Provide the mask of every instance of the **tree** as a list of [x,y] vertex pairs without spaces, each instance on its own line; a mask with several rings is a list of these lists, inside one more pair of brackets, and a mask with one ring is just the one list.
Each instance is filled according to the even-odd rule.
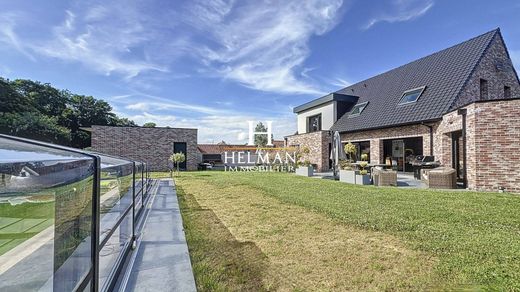
[[123,126],[134,127],[138,125],[133,121],[126,118],[117,118],[116,122],[115,120],[115,125],[118,126]]
[[143,126],[144,127],[149,127],[151,128],[156,127],[156,123],[152,122],[146,122],[148,123],[144,123]]
[[95,99],[94,97],[74,94],[66,90],[59,90],[46,83],[44,84],[35,81],[19,79],[12,81],[0,77],[0,133],[21,136],[74,147],[83,148],[90,146],[90,134],[80,128],[95,125],[126,126],[137,126],[134,122],[126,118],[120,118],[113,112],[111,107],[106,101]]
[[[267,135],[255,135],[255,139],[254,142],[256,146],[260,147],[264,147],[266,146],[268,142],[268,138]],[[267,128],[264,126],[262,122],[260,122],[256,125],[255,130],[255,132],[267,132]],[[273,135],[271,135],[271,139],[273,139]]]
[[54,117],[50,117],[37,112],[7,113],[0,112],[0,132],[10,135],[34,139],[61,144],[67,144],[70,142],[71,136],[70,130],[57,124],[57,119]]
[[50,116],[59,116],[66,107],[70,93],[67,91],[62,91],[52,87],[49,83],[43,84],[37,81],[18,79],[12,82],[12,87],[20,94],[30,99],[35,107],[43,114]]
[[180,152],[179,153],[175,153],[170,156],[169,160],[173,162],[176,167],[177,172],[179,172],[179,168],[180,164],[184,162],[186,158],[184,154],[185,153]]

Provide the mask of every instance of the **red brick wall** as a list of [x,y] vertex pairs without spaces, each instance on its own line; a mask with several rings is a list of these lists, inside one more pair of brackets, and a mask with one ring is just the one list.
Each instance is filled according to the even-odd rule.
[[414,137],[423,137],[423,154],[429,154],[430,150],[430,132],[429,128],[423,125],[411,125],[409,126],[405,126],[359,132],[341,134],[341,138],[342,142],[351,142],[370,141],[370,163],[383,163],[383,140],[390,139],[394,139]]
[[318,165],[316,171],[320,172],[329,170],[329,163],[330,155],[329,144],[331,140],[330,136],[328,131],[318,131],[320,132],[315,132],[295,135],[286,137],[287,139],[287,147],[295,146],[299,146],[300,148],[307,147],[311,150],[308,158],[312,164]]
[[514,67],[509,57],[502,39],[500,35],[496,35],[488,49],[463,89],[459,97],[452,106],[452,110],[479,100],[480,100],[480,78],[484,79],[488,81],[488,99],[504,99],[504,86],[509,86],[511,89],[511,97],[514,98],[520,96],[520,85],[514,70]]
[[491,190],[496,191],[500,187],[504,187],[506,191],[520,193],[520,100],[510,100],[506,101],[501,101],[478,103],[473,105],[472,117],[475,127],[475,159],[477,164],[475,176],[475,183],[476,189]]
[[[465,107],[467,111],[467,166],[468,188],[478,190],[497,191],[499,187],[504,187],[507,191],[520,193],[520,100],[509,100],[505,101],[491,101],[474,103]],[[423,154],[429,154],[429,129],[422,125],[412,125],[352,133],[345,133],[341,135],[342,141],[371,141],[371,163],[382,163],[382,141],[386,139],[394,139],[410,137],[423,137]],[[434,153],[436,160],[440,161],[442,165],[453,167],[451,151],[452,143],[451,132],[462,130],[462,118],[455,110],[444,116],[442,120],[433,124],[434,134]]]

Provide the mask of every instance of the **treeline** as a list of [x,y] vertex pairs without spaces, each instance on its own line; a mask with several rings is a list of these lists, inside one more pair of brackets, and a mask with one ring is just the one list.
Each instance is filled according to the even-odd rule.
[[66,90],[60,90],[53,87],[49,84],[20,79],[14,80],[8,80],[0,77],[0,133],[39,140],[79,148],[90,147],[90,133],[79,128],[95,125],[130,126],[137,126],[134,122],[125,118],[121,118],[112,112],[112,108],[107,102],[89,96],[74,94]]

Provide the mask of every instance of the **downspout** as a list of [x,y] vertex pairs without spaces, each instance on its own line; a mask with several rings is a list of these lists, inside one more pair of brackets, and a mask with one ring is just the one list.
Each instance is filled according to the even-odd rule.
[[433,156],[433,150],[434,146],[432,145],[434,145],[433,140],[433,126],[431,125],[427,125],[423,123],[422,125],[429,128],[430,142],[430,156]]
[[463,154],[463,170],[462,168],[463,176],[463,188],[467,188],[467,155],[466,151],[467,145],[467,133],[466,129],[467,125],[466,126],[467,109],[458,109],[457,113],[462,116],[462,124]]

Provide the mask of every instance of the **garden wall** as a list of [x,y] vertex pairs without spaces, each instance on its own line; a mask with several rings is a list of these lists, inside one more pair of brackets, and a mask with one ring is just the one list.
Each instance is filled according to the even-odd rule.
[[143,161],[147,163],[150,170],[155,171],[167,171],[169,164],[168,160],[173,152],[173,147],[174,143],[186,143],[187,148],[186,159],[186,165],[188,170],[196,170],[199,162],[199,154],[197,148],[197,129],[177,128],[168,128],[156,127],[152,128],[144,127],[121,127],[99,126],[92,126],[92,149],[97,152],[124,157],[134,160]]
[[330,170],[329,163],[330,155],[329,144],[331,141],[330,135],[328,131],[318,131],[309,133],[294,135],[286,137],[288,147],[298,147],[301,149],[304,147],[308,147],[310,151],[308,159],[309,159],[311,163],[316,165],[316,171],[321,172]]

